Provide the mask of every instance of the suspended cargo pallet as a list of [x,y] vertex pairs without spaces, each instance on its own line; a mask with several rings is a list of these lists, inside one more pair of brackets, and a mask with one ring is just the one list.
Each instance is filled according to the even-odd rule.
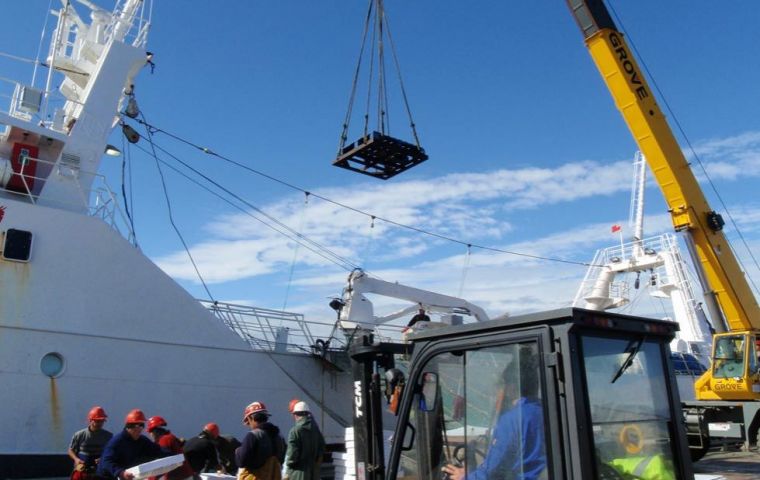
[[355,142],[342,148],[339,155],[333,163],[333,165],[381,179],[388,179],[428,159],[428,155],[419,146],[373,131],[371,134],[361,138]]

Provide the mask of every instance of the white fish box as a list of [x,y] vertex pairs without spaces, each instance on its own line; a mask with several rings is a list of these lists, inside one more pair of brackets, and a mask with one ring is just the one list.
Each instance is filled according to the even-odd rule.
[[237,478],[236,476],[232,475],[217,473],[202,473],[198,475],[204,480],[231,480]]
[[126,470],[129,473],[133,474],[135,480],[140,480],[152,476],[159,476],[172,470],[182,465],[185,460],[183,453],[171,456],[162,458],[141,464]]

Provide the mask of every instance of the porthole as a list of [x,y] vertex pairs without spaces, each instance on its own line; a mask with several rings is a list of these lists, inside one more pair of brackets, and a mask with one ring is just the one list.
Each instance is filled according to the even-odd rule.
[[51,378],[56,378],[61,376],[64,370],[65,364],[63,356],[56,352],[52,352],[43,356],[40,362],[40,368],[43,374]]

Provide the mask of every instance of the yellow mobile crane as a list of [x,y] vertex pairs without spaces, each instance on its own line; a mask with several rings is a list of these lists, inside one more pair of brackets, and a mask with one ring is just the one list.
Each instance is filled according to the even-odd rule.
[[724,221],[720,214],[711,209],[647,82],[632,53],[602,0],[566,0],[578,25],[583,33],[588,50],[634,138],[645,157],[663,193],[676,231],[684,232],[687,246],[697,269],[715,329],[710,369],[695,383],[696,401],[687,405],[690,439],[695,459],[702,456],[708,447],[708,430],[712,438],[735,439],[756,445],[760,416],[760,366],[758,362],[760,332],[760,307],[722,231]]

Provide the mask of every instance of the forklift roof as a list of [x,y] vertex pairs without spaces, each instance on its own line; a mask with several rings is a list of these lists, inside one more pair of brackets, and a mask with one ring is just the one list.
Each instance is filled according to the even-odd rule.
[[479,333],[494,330],[513,329],[541,325],[574,323],[580,327],[585,327],[630,332],[640,332],[655,335],[660,335],[673,337],[679,329],[677,322],[614,313],[603,311],[596,311],[571,307],[558,309],[474,323],[435,329],[431,329],[412,334],[407,338],[411,341],[427,340],[457,335]]

